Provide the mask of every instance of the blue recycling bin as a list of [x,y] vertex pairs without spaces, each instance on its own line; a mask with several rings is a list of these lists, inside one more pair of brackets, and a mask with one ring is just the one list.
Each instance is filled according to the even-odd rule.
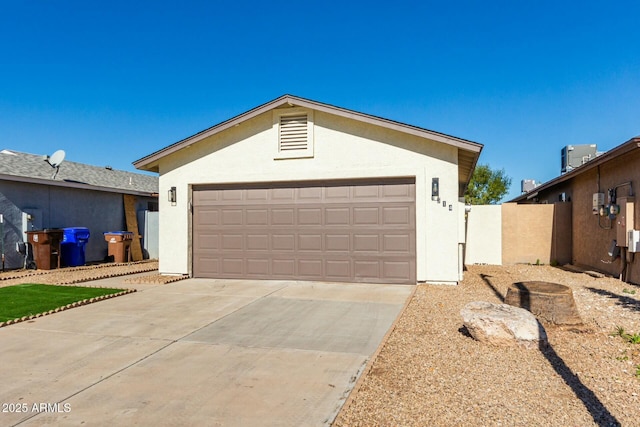
[[80,266],[85,265],[85,246],[89,239],[90,235],[89,229],[84,227],[71,227],[63,229],[63,239],[61,243],[61,264],[64,266]]

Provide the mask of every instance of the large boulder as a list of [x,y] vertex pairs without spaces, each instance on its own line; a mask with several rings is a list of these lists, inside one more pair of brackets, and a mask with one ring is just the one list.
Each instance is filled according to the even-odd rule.
[[531,349],[547,344],[546,332],[532,313],[524,309],[505,304],[497,304],[480,301],[475,301],[467,304],[461,311],[464,325],[473,338],[479,341],[498,346],[519,346]]

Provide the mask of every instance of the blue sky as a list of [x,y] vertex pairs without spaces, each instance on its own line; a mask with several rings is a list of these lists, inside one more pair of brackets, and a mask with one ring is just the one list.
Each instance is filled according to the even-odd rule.
[[91,1],[5,0],[0,2],[0,147],[42,155],[64,148],[69,160],[133,171],[132,161],[286,93],[415,125],[484,144],[480,162],[504,170],[514,180],[507,199],[519,195],[521,178],[549,181],[560,173],[560,149],[567,144],[595,144],[604,152],[640,134],[640,33],[637,29],[640,1],[448,1],[396,2],[180,1]]

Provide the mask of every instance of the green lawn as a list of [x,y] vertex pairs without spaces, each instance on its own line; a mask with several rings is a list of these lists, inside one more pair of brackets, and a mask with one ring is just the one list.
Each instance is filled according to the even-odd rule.
[[76,302],[96,297],[118,293],[123,291],[123,289],[106,288],[95,288],[76,286],[63,286],[36,284],[23,284],[19,285],[4,287],[0,288],[0,322],[37,314],[46,312]]

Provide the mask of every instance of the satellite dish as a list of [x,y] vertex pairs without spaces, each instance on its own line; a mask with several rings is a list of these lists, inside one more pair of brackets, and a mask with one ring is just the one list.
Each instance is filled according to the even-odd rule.
[[50,156],[45,156],[45,161],[51,166],[57,170],[55,172],[51,179],[55,179],[59,170],[61,164],[64,160],[65,156],[65,151],[63,150],[58,150],[55,152]]
[[58,150],[50,156],[47,161],[53,167],[59,167],[62,162],[64,161],[65,155],[65,151],[63,150]]

